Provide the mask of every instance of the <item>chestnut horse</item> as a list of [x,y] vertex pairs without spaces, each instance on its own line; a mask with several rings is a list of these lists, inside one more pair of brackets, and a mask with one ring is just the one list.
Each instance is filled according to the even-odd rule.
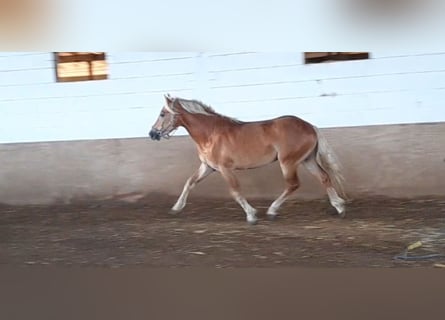
[[337,193],[336,188],[342,193],[342,177],[339,170],[339,165],[331,149],[316,127],[305,121],[295,116],[284,116],[269,120],[250,122],[243,122],[217,113],[210,107],[197,100],[189,100],[178,98],[172,98],[168,94],[165,98],[165,103],[158,117],[149,134],[153,140],[168,138],[173,131],[181,125],[187,130],[197,147],[201,164],[194,174],[187,180],[180,196],[170,212],[177,213],[185,207],[190,190],[212,172],[218,171],[229,185],[230,192],[233,197],[245,211],[248,224],[253,224],[257,222],[256,211],[240,193],[240,185],[233,171],[260,167],[269,164],[278,160],[287,186],[284,191],[269,207],[267,212],[268,218],[274,218],[283,202],[298,188],[300,184],[297,172],[298,165],[302,164],[317,178],[326,190],[331,204],[342,218],[345,213],[345,202]]

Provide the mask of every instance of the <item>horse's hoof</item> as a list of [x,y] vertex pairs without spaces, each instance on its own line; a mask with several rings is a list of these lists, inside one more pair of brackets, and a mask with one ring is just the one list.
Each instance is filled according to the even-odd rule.
[[247,223],[250,225],[256,225],[258,223],[258,219],[254,218],[256,219],[247,220]]
[[267,214],[267,217],[269,221],[275,221],[277,218],[277,214]]
[[344,209],[340,214],[339,212],[339,217],[342,219],[344,219],[346,215],[346,210]]

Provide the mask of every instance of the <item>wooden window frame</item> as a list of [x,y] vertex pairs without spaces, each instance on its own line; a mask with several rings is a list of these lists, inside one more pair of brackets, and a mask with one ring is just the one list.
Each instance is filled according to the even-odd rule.
[[[74,82],[83,81],[104,80],[108,79],[108,71],[105,72],[105,74],[94,74],[93,63],[97,61],[102,61],[107,62],[105,52],[54,52],[55,73],[56,81],[59,82]],[[65,76],[61,75],[61,70],[62,69],[58,68],[64,64],[75,63],[82,63],[84,62],[88,63],[88,71],[89,72],[74,76]]]
[[312,64],[332,62],[346,61],[359,60],[365,60],[370,58],[369,52],[304,52],[304,64]]

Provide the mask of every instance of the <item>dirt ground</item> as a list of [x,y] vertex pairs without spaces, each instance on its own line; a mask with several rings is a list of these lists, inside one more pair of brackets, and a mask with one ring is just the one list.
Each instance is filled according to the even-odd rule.
[[127,266],[170,267],[196,266],[217,267],[423,267],[445,262],[444,258],[422,261],[400,261],[392,258],[401,253],[411,243],[421,240],[424,245],[409,254],[445,253],[445,198],[425,199],[396,199],[374,198],[352,200],[348,205],[346,218],[342,219],[334,215],[326,200],[308,201],[291,200],[282,207],[279,217],[274,221],[268,221],[264,214],[271,200],[250,200],[259,209],[259,223],[253,227],[246,223],[244,214],[235,202],[230,200],[196,199],[192,194],[183,213],[173,216],[167,213],[176,198],[154,194],[135,203],[113,202],[88,203],[73,205],[41,206],[0,206],[0,265],[20,266],[33,265],[122,267]]

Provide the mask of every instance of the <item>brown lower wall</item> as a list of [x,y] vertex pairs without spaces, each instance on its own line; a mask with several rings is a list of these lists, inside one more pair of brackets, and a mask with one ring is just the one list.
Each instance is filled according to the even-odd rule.
[[[45,204],[57,202],[71,202],[79,200],[119,198],[128,195],[144,195],[157,192],[179,196],[186,178],[198,167],[199,162],[193,142],[187,137],[178,137],[154,143],[148,138],[19,144],[0,144],[0,203],[15,204]],[[399,125],[322,129],[341,161],[347,182],[346,189],[350,197],[377,195],[400,197],[445,195],[445,123],[430,124]],[[274,198],[281,192],[284,185],[277,163],[262,168],[238,172],[244,193],[248,197]],[[229,197],[226,186],[219,174],[213,174],[195,188],[190,196]],[[317,198],[325,195],[315,179],[308,175],[304,168],[300,168],[302,186],[295,196],[302,198]]]

